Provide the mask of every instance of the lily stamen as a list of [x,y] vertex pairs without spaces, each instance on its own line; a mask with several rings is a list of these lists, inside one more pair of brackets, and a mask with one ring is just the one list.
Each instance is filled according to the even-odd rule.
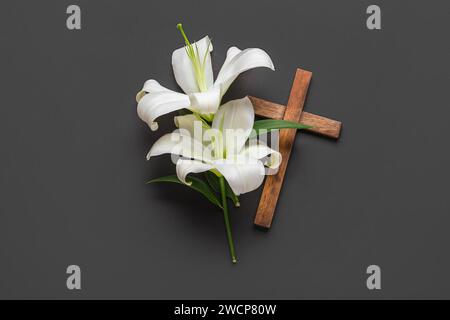
[[206,50],[202,59],[201,59],[197,43],[191,44],[185,32],[181,23],[177,23],[177,28],[180,32],[184,40],[186,45],[185,47],[187,55],[191,61],[194,71],[195,78],[199,89],[202,93],[208,90],[206,83],[205,76],[205,69],[207,54],[209,52],[210,44],[209,40]]

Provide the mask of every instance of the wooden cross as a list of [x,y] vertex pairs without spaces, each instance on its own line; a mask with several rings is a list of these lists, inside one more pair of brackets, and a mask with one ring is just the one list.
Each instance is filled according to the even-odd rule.
[[[341,122],[333,120],[306,112],[302,112],[312,73],[301,69],[297,69],[291,90],[287,106],[278,104],[258,98],[253,97],[249,97],[254,107],[255,115],[273,119],[282,119],[297,122],[313,127],[305,130],[320,134],[335,139],[339,138],[341,127]],[[281,129],[279,137],[279,151],[282,156],[282,161],[277,174],[267,176],[259,204],[254,222],[257,225],[266,228],[270,228],[287,167],[289,158],[295,139],[297,129]]]

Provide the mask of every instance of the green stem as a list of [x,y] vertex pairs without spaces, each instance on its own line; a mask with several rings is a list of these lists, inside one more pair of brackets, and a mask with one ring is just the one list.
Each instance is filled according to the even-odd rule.
[[220,176],[219,178],[223,209],[226,232],[229,246],[231,258],[233,263],[237,262],[232,236],[231,227],[229,219],[226,191],[225,186],[225,180],[223,176]]

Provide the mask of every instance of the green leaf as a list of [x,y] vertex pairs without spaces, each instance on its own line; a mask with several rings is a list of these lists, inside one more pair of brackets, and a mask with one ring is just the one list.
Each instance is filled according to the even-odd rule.
[[209,171],[208,171],[204,173],[204,174],[208,183],[214,191],[220,193],[220,187],[218,177],[213,173]]
[[[212,188],[216,192],[220,193],[220,186],[219,177],[212,172],[208,171],[206,173],[205,171],[205,176],[208,183]],[[232,200],[235,206],[238,207],[240,206],[240,202],[239,199],[234,193],[228,183],[227,181],[226,183],[226,194],[228,198]]]
[[227,181],[226,182],[226,189],[227,197],[231,199],[235,206],[236,207],[240,207],[240,201],[238,197],[232,190]]
[[189,187],[199,192],[205,196],[208,200],[222,209],[223,207],[211,188],[202,180],[198,178],[194,177],[189,177],[187,180],[190,182],[192,182],[191,185],[187,185],[180,181],[176,175],[169,175],[171,176],[166,176],[158,178],[153,179],[147,182],[148,183],[165,182],[169,182],[181,184]]
[[301,124],[297,122],[283,120],[265,119],[263,120],[258,120],[254,122],[254,124],[253,129],[257,132],[255,133],[259,134],[261,130],[265,130],[269,131],[277,129],[295,128],[296,129],[308,129],[313,127]]

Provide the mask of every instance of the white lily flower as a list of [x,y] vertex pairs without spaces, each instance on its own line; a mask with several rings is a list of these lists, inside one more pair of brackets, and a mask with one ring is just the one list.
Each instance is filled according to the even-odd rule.
[[236,47],[232,47],[228,49],[225,61],[215,81],[214,82],[210,52],[214,49],[208,36],[192,44],[188,40],[180,23],[178,27],[185,40],[186,46],[175,50],[172,55],[172,65],[176,81],[185,94],[173,91],[162,86],[155,80],[151,79],[146,81],[142,89],[136,96],[136,101],[138,102],[137,111],[140,118],[149,125],[152,130],[156,130],[158,126],[155,119],[164,114],[186,108],[210,121],[219,108],[222,97],[239,74],[253,68],[266,67],[274,70],[274,65],[268,54],[260,48],[253,48],[241,50]]
[[[188,115],[176,117],[175,122],[179,129],[172,133],[163,136],[155,142],[148,154],[147,159],[159,155],[169,153],[180,156],[176,164],[176,172],[180,181],[189,184],[186,178],[189,173],[198,173],[210,170],[226,179],[234,193],[238,195],[254,190],[262,184],[265,173],[264,165],[277,169],[281,162],[281,154],[260,142],[248,145],[247,142],[252,131],[254,120],[254,109],[248,97],[242,99],[230,101],[220,107],[214,117],[211,128],[196,115]],[[263,162],[263,158],[270,156],[270,161]],[[198,133],[200,127],[200,138]]]

